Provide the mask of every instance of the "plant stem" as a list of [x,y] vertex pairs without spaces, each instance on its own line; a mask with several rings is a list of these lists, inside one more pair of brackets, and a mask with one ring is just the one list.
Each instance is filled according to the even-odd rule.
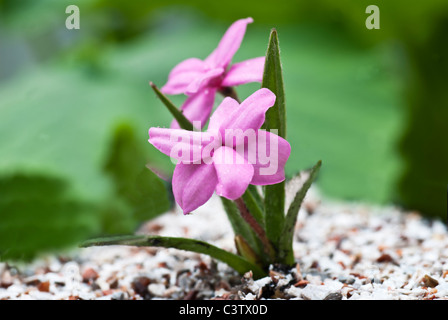
[[269,240],[266,235],[265,231],[251,214],[248,210],[242,198],[237,198],[239,199],[234,200],[241,214],[242,218],[246,221],[256,234],[259,238],[262,243],[263,243],[265,252],[269,255],[272,260],[275,256],[275,252]]
[[238,97],[236,90],[232,87],[224,87],[219,90],[219,92],[225,97],[230,97],[234,99],[239,103],[241,103]]

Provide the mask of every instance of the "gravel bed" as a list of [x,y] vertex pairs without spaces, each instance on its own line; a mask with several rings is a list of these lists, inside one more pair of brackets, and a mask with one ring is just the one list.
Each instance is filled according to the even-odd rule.
[[[229,299],[253,300],[257,299],[334,300],[380,299],[407,300],[448,299],[448,234],[444,221],[427,221],[416,213],[404,212],[395,207],[341,202],[323,198],[316,189],[311,189],[300,212],[295,234],[294,249],[298,264],[295,268],[287,269],[280,266],[272,266],[269,276],[255,281],[249,272],[243,276],[237,274],[225,264],[212,260],[208,256],[172,249],[120,247],[96,247],[43,256],[30,264],[18,265],[0,263],[0,299],[70,299]],[[180,210],[167,213],[141,227],[140,233],[188,237],[207,241],[229,251],[234,250],[233,233],[218,198],[214,196],[208,203],[189,216],[183,216]],[[297,179],[289,184],[290,196],[300,183]]]

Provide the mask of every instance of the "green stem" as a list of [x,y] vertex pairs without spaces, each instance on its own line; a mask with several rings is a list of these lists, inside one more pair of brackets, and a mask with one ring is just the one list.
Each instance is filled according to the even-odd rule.
[[236,90],[232,87],[224,87],[219,90],[219,92],[225,97],[230,97],[234,99],[239,103],[241,103],[237,94]]
[[252,215],[261,227],[265,230],[264,223],[265,223],[264,218],[264,213],[252,192],[248,188],[244,194],[243,193],[242,198],[248,210]]
[[267,236],[265,230],[261,226],[251,214],[248,209],[242,198],[237,198],[235,202],[239,209],[242,217],[249,225],[256,234],[260,240],[263,244],[265,253],[268,254],[272,262],[275,256],[275,252]]

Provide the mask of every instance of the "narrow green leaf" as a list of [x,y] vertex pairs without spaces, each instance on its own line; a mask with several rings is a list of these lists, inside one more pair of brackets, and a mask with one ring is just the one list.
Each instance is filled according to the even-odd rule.
[[148,246],[180,249],[208,255],[227,264],[241,274],[243,274],[251,270],[255,278],[259,278],[265,276],[266,274],[260,267],[237,255],[224,250],[203,241],[193,239],[172,237],[171,237],[136,235],[130,235],[126,236],[121,236],[89,240],[81,244],[80,247],[101,246],[117,245],[136,246],[142,247],[144,246]]
[[316,165],[311,169],[310,174],[308,178],[300,189],[296,194],[288,210],[285,220],[285,222],[280,241],[279,254],[280,261],[286,265],[290,265],[294,264],[293,248],[292,247],[293,243],[293,239],[295,227],[299,210],[307,192],[316,178],[320,169],[321,165],[321,161],[318,161]]
[[267,236],[273,245],[275,249],[278,249],[279,240],[280,238],[284,223],[285,215],[284,217],[285,207],[284,201],[285,197],[285,184],[286,183],[282,182],[277,184],[265,186],[265,220],[266,232]]
[[[285,137],[286,133],[285,99],[281,61],[280,58],[280,51],[277,33],[274,28],[271,32],[268,46],[262,83],[262,87],[270,89],[276,96],[276,101],[273,107],[270,108],[266,114],[266,119],[263,128],[267,130],[277,130],[278,136]],[[283,228],[285,207],[284,203],[285,195],[285,184],[284,182],[264,187],[265,195],[265,222],[267,235],[274,247],[278,250],[279,240]]]
[[272,29],[267,50],[264,70],[262,82],[262,88],[266,88],[272,91],[276,96],[276,100],[274,106],[269,109],[266,114],[266,119],[263,127],[267,130],[274,129],[278,130],[278,135],[284,138],[286,137],[286,117],[285,98],[282,68],[280,57],[280,50],[278,37],[276,29]]
[[181,128],[186,130],[193,131],[194,128],[192,123],[188,120],[178,108],[163,94],[154,83],[150,82],[150,85],[156,94],[159,98],[176,120]]

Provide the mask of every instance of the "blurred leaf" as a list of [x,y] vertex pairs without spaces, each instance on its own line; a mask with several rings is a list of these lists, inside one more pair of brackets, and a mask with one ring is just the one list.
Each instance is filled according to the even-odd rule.
[[134,134],[132,127],[128,125],[121,125],[116,129],[109,156],[104,170],[111,176],[114,183],[116,195],[122,197],[129,204],[136,222],[142,222],[153,218],[162,213],[166,212],[170,206],[166,188],[163,181],[155,174],[145,167],[147,160]]
[[135,209],[134,216],[137,221],[145,221],[153,218],[167,211],[170,207],[170,203],[168,198],[167,189],[162,180],[154,173],[147,168],[144,168],[137,178],[136,186],[138,193],[134,202],[133,205]]
[[102,204],[100,209],[101,219],[101,231],[99,234],[103,235],[124,234],[130,233],[135,231],[138,226],[138,221],[134,218],[132,209],[130,205],[121,197],[109,197],[107,203]]
[[413,73],[409,80],[409,84],[406,92],[408,104],[408,121],[399,145],[400,152],[404,160],[404,164],[401,176],[397,184],[397,201],[410,210],[417,210],[429,217],[447,219],[447,202],[446,193],[448,181],[448,143],[447,134],[448,112],[448,76],[448,43],[440,40],[446,37],[448,30],[448,17],[438,25],[436,31],[428,40],[423,47],[412,49]]
[[91,205],[74,200],[68,193],[65,181],[47,176],[19,174],[0,178],[0,260],[28,260],[43,252],[59,249],[65,249],[84,239],[92,236],[98,232],[100,224],[96,208]]

